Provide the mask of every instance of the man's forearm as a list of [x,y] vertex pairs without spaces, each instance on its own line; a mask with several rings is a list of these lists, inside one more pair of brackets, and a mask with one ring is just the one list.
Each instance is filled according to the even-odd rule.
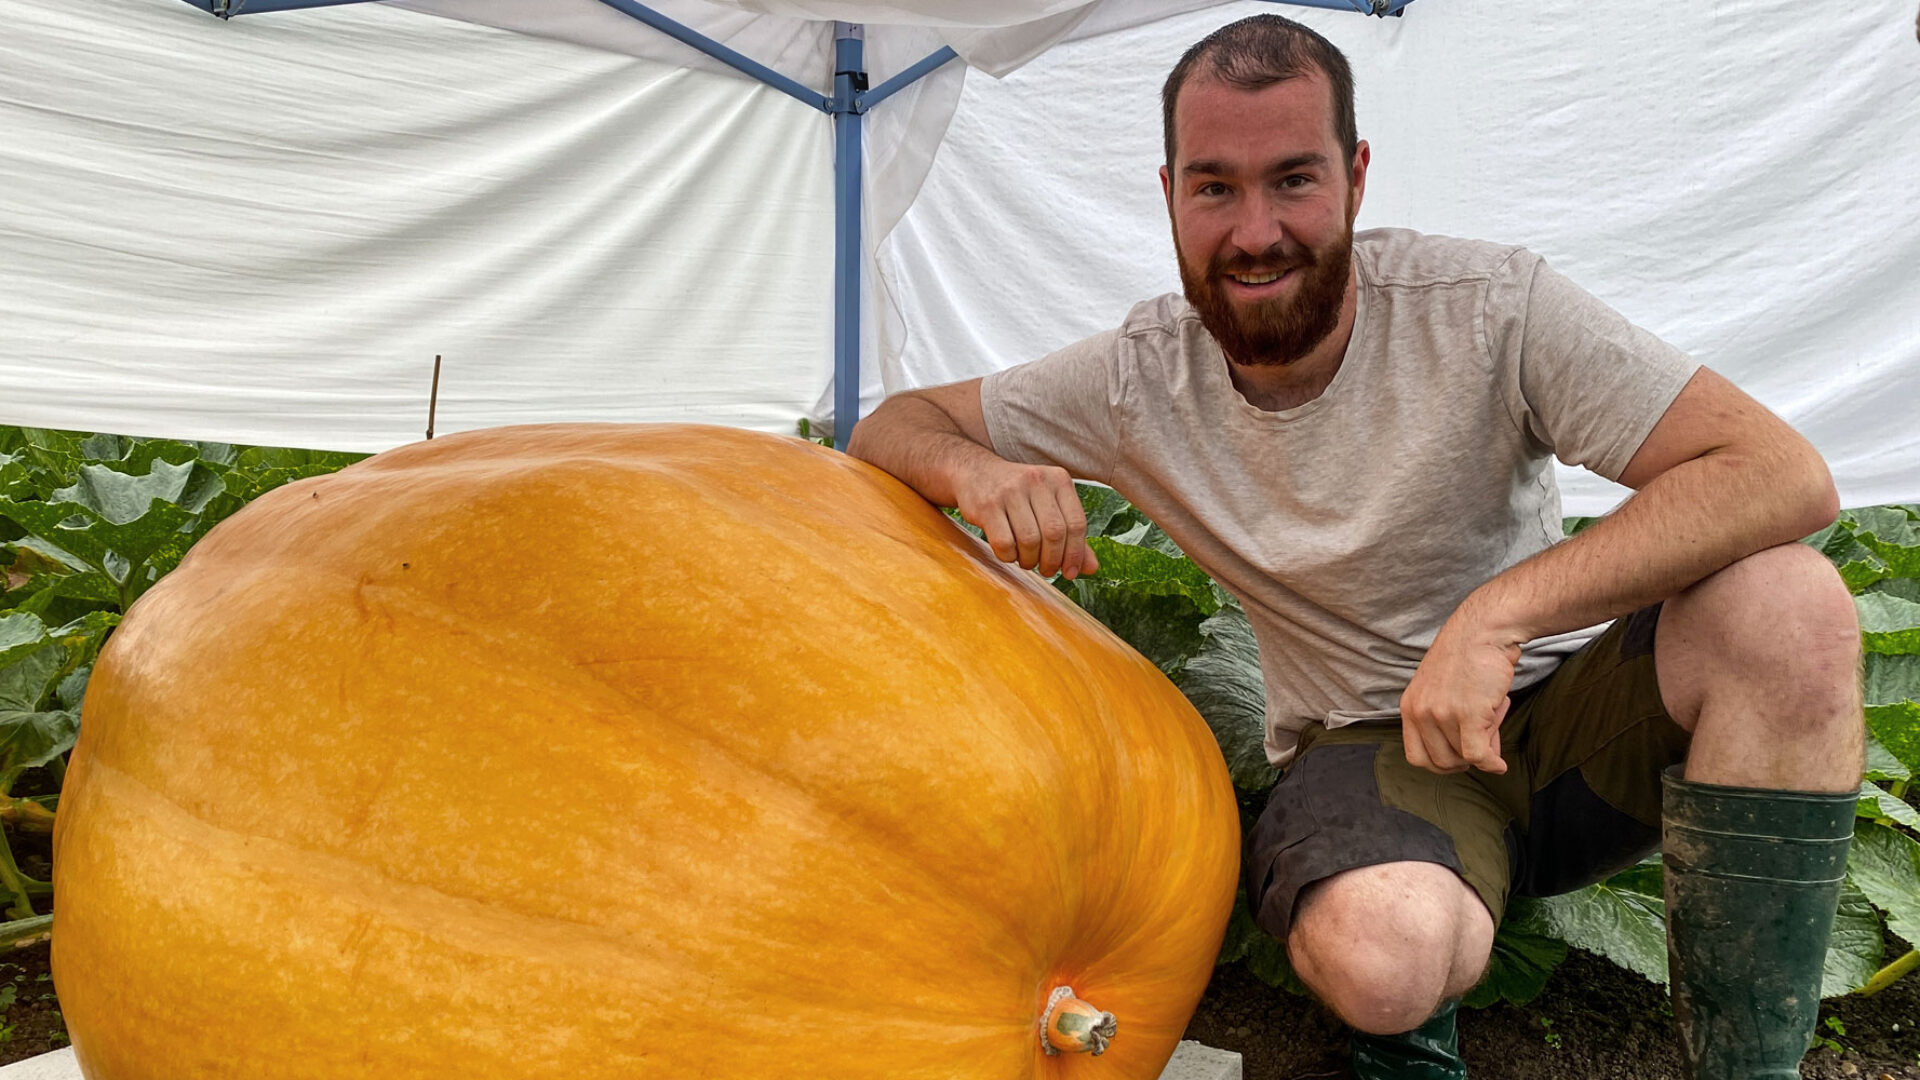
[[1470,594],[1454,619],[1510,645],[1600,622],[1667,598],[1736,561],[1761,550],[1798,539],[1827,525],[1838,509],[1827,468],[1810,446],[1798,441],[1764,454],[1711,453],[1682,463],[1653,478],[1628,502],[1578,535],[1510,568]]
[[887,398],[872,414],[860,421],[849,441],[847,452],[888,472],[909,485],[932,504],[950,507],[958,505],[957,479],[964,470],[1002,461],[991,450],[969,439],[951,417],[937,405],[908,393]]

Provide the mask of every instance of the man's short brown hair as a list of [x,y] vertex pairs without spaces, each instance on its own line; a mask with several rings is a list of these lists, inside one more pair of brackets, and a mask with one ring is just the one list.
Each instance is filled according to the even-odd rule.
[[1321,35],[1301,24],[1277,15],[1261,14],[1226,25],[1191,47],[1174,67],[1162,89],[1163,127],[1167,167],[1173,168],[1175,153],[1174,118],[1178,94],[1198,66],[1200,73],[1239,89],[1257,90],[1316,69],[1326,76],[1331,86],[1335,130],[1350,168],[1358,145],[1352,72],[1344,55]]

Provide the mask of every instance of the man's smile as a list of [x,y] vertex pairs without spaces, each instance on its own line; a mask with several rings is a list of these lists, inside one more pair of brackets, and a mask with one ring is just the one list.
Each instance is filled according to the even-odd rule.
[[1283,271],[1270,271],[1223,274],[1229,293],[1239,299],[1258,300],[1278,295],[1286,282],[1290,281],[1297,272],[1296,268]]

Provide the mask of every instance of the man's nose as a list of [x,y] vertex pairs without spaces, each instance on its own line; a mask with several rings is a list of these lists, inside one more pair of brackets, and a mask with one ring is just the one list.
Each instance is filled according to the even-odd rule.
[[1286,234],[1277,209],[1271,200],[1263,195],[1254,195],[1240,201],[1230,240],[1240,250],[1258,258],[1273,249],[1284,246]]

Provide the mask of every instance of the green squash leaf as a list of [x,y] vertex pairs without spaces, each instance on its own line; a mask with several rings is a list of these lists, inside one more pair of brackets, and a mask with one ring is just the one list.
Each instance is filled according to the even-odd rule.
[[53,501],[72,503],[84,508],[111,525],[128,525],[145,517],[155,502],[169,504],[191,513],[197,513],[211,498],[226,490],[218,472],[198,462],[174,463],[156,457],[148,463],[149,472],[139,475],[117,470],[103,464],[89,464],[82,467],[79,480],[72,486],[55,492]]
[[1895,704],[1866,707],[1865,712],[1868,731],[1879,744],[1910,770],[1920,770],[1920,705],[1912,702],[1901,702]]
[[1086,535],[1090,537],[1109,537],[1125,533],[1147,522],[1144,516],[1117,492],[1107,487],[1079,482],[1076,486],[1087,522]]
[[11,661],[0,667],[0,709],[22,712],[37,712],[45,707],[66,667],[68,652],[59,641],[43,640],[39,645],[14,656]]
[[1920,654],[1920,603],[1886,592],[1870,592],[1855,597],[1863,634],[1863,646],[1868,653],[1892,654]]
[[28,612],[9,611],[0,613],[0,668],[11,664],[44,644],[48,638],[47,627],[37,615]]
[[1843,885],[1824,963],[1821,994],[1823,998],[1842,996],[1862,987],[1879,968],[1884,957],[1885,947],[1879,920],[1865,895],[1849,882]]
[[44,765],[73,747],[79,730],[79,713],[68,709],[30,712],[0,708],[0,792],[9,791],[15,779],[27,769]]
[[76,669],[58,683],[55,693],[55,702],[61,709],[70,710],[79,715],[84,699],[84,695],[94,666],[89,663]]
[[39,574],[31,576],[21,588],[6,594],[15,609],[35,614],[50,622],[69,617],[74,610],[119,606],[118,588],[103,572],[87,571],[83,573]]
[[[365,459],[370,455],[362,453],[278,447],[246,447],[238,450],[231,463],[235,469],[247,472],[261,472],[269,470],[284,470],[298,472],[302,475],[316,475],[336,471]],[[1083,489],[1094,485],[1083,485]]]
[[1614,963],[1664,986],[1667,981],[1664,900],[1657,884],[1648,889],[1652,874],[1641,865],[1603,882],[1572,893],[1544,898],[1515,897],[1509,917],[1525,933],[1553,938],[1606,957]]
[[33,491],[32,479],[33,475],[28,463],[22,455],[0,453],[0,498],[9,500],[25,498],[38,493]]
[[1497,931],[1486,975],[1465,997],[1463,1003],[1470,1008],[1485,1008],[1502,1001],[1517,1005],[1528,1004],[1542,991],[1553,973],[1566,958],[1569,946],[1554,937],[1530,932],[1509,919]]
[[1244,889],[1238,892],[1217,964],[1244,962],[1251,973],[1269,985],[1303,996],[1310,993],[1290,966],[1283,944],[1258,927],[1251,916]]
[[1156,595],[1098,584],[1097,579],[1082,577],[1070,583],[1057,578],[1054,586],[1172,678],[1178,675],[1190,658],[1202,651],[1206,641],[1198,629],[1207,616],[1184,595]]
[[1887,929],[1909,942],[1920,941],[1920,843],[1899,830],[1868,821],[1858,821],[1847,869],[1848,878],[1876,908],[1887,916]]
[[1271,787],[1279,774],[1269,763],[1264,748],[1266,728],[1266,702],[1257,646],[1249,620],[1238,604],[1230,604],[1198,625],[1206,645],[1187,662],[1174,681],[1208,723],[1222,751],[1235,787],[1244,791],[1257,792]]
[[1880,594],[1893,596],[1915,603],[1920,603],[1920,580],[1904,578],[1890,578],[1876,582],[1864,591],[1869,594]]
[[1865,704],[1870,706],[1895,704],[1905,701],[1920,701],[1920,655],[1908,654],[1895,655],[1871,653],[1865,655],[1863,687]]
[[1882,744],[1869,728],[1866,739],[1865,770],[1864,779],[1879,782],[1911,780],[1913,771]]
[[1920,813],[1902,799],[1870,782],[1862,782],[1859,800],[1856,804],[1856,816],[1872,820],[1891,821],[1912,828],[1920,829]]
[[1890,576],[1909,579],[1920,578],[1920,522],[1910,518],[1901,508],[1890,506],[1864,508],[1850,512],[1854,518],[1853,534],[1855,539],[1874,554],[1887,568]]
[[1092,580],[1098,587],[1117,588],[1144,595],[1178,595],[1188,599],[1205,615],[1211,615],[1220,609],[1222,603],[1219,590],[1210,577],[1190,560],[1154,548],[1104,537],[1094,537],[1087,541],[1100,563],[1100,569]]

